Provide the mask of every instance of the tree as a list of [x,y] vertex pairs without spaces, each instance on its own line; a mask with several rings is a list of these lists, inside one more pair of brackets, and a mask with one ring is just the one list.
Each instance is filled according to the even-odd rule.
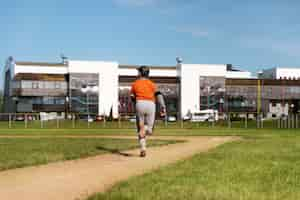
[[4,100],[3,96],[3,92],[4,91],[0,90],[0,113],[3,112],[3,105],[4,101],[2,100]]

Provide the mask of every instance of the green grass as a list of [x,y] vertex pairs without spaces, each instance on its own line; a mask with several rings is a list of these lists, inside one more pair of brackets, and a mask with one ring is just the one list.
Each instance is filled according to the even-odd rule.
[[[43,126],[41,127],[41,121],[28,121],[27,126],[25,126],[25,121],[11,121],[11,128],[9,128],[9,121],[0,121],[0,135],[135,135],[135,123],[126,121],[102,122],[93,122],[88,125],[87,121],[77,120],[75,121],[67,120],[51,121],[43,122]],[[247,124],[249,128],[245,128],[245,121],[235,121],[231,122],[231,128],[228,127],[228,123],[225,121],[219,121],[213,124],[210,122],[195,123],[187,122],[167,123],[157,120],[155,127],[155,134],[158,135],[249,135],[247,134],[262,135],[271,133],[278,134],[287,134],[300,132],[300,129],[278,129],[278,120],[272,120],[264,121],[264,129],[256,129],[256,120],[249,120]],[[288,126],[286,122],[284,126]],[[299,128],[300,126],[299,122],[298,120]],[[293,122],[294,126],[295,122]]]
[[[34,165],[44,164],[57,161],[65,160],[69,160],[91,156],[104,153],[116,153],[123,150],[137,148],[138,146],[137,140],[131,139],[87,138],[57,138],[53,137],[51,138],[0,138],[0,171],[15,168]],[[148,142],[150,146],[164,145],[176,142],[177,141],[169,141],[156,140]]]
[[[183,135],[187,136],[202,135],[240,135],[244,140],[223,145],[209,152],[196,155],[191,158],[162,168],[150,173],[127,180],[116,185],[110,190],[105,193],[97,194],[88,200],[101,200],[105,199],[120,200],[137,199],[141,200],[160,199],[230,200],[235,199],[247,200],[258,199],[300,199],[300,129],[276,129],[268,126],[263,129],[256,129],[254,125],[246,130],[241,122],[234,122],[232,128],[217,125],[212,127],[194,124],[185,124],[184,128],[176,128],[177,124],[167,128],[161,123],[155,131],[155,135]],[[102,139],[82,139],[50,138],[30,139],[0,139],[0,170],[17,167],[39,164],[61,160],[73,159],[103,153],[103,148],[118,150],[137,147],[137,142],[133,140],[121,140],[114,139],[109,142]],[[134,126],[118,128],[115,122],[111,126],[94,128],[62,128],[58,129],[50,128],[23,129],[19,128],[10,129],[0,126],[0,135],[29,135],[50,136],[73,135],[136,135]]]
[[[269,128],[264,129],[248,128],[249,129],[241,128],[230,128],[210,127],[188,128],[164,128],[156,127],[153,135],[180,135],[184,136],[207,135],[231,135],[240,136],[255,135],[259,136],[268,135],[289,135],[300,134],[300,129],[273,129]],[[122,129],[114,128],[107,128],[91,129],[85,128],[79,129],[69,129],[65,128],[57,129],[16,129],[0,128],[0,135],[28,135],[49,136],[72,135],[136,135],[136,131],[135,128],[126,128]]]
[[[207,153],[203,153],[196,155],[191,158],[162,168],[153,172],[140,176],[131,178],[114,186],[113,188],[105,193],[98,194],[89,198],[89,200],[149,200],[155,199],[160,200],[176,199],[180,200],[184,199],[199,200],[254,200],[252,199],[275,200],[289,199],[296,200],[300,198],[300,133],[286,130],[282,131],[275,130],[268,132],[252,134],[255,133],[251,129],[248,133],[246,130],[242,141],[225,144]],[[222,129],[218,131],[224,133]]]

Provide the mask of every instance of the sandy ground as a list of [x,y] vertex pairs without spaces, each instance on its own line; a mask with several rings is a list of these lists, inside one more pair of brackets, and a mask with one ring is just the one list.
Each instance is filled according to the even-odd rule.
[[[105,154],[88,158],[62,162],[52,163],[46,165],[9,170],[0,172],[0,200],[65,200],[84,199],[97,192],[103,192],[118,182],[127,179],[132,176],[140,175],[144,173],[168,164],[173,163],[179,160],[185,159],[197,153],[206,151],[224,143],[239,139],[236,137],[186,137],[164,136],[157,137],[155,136],[150,139],[184,140],[187,142],[174,144],[158,147],[148,148],[146,158],[138,158],[139,150],[132,150],[121,152],[116,152],[112,154]],[[106,138],[136,138],[134,137],[106,136]],[[84,136],[87,137],[96,137],[94,136]]]

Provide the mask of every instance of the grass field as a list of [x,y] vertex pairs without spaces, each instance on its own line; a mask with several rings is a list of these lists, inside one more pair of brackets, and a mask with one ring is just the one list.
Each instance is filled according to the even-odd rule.
[[[272,135],[289,135],[300,134],[300,129],[275,129],[267,128],[263,129],[249,128],[248,129],[242,128],[238,128],[202,127],[197,128],[156,128],[154,132],[155,135],[182,135],[186,136],[203,135],[222,135],[246,136],[250,136],[257,135],[255,136]],[[129,129],[129,128],[120,129],[116,128],[109,128],[89,129],[85,128],[79,129],[44,129],[14,129],[0,128],[0,135],[31,135],[46,136],[69,135],[137,135],[134,128]]]
[[[210,152],[196,155],[189,159],[160,169],[142,176],[134,177],[128,180],[115,185],[112,189],[103,194],[98,194],[88,199],[91,200],[118,200],[127,199],[140,200],[163,199],[220,200],[230,200],[237,199],[241,200],[268,199],[276,200],[289,199],[295,200],[300,199],[300,135],[298,131],[280,130],[271,130],[257,133],[253,130],[245,131],[241,132],[244,136],[242,141],[230,143],[224,145]],[[197,133],[194,130],[193,134],[205,134],[201,130]],[[218,130],[223,134],[225,130]]]
[[[104,153],[116,153],[120,151],[139,147],[137,141],[133,139],[124,139],[94,138],[55,138],[0,138],[0,171],[15,168],[33,165],[44,164],[46,163],[64,160],[69,160],[91,156]],[[150,146],[164,145],[167,144],[174,143],[174,141],[167,141],[155,140],[148,142]]]
[[[237,135],[242,136],[243,140],[226,144],[206,153],[197,154],[191,158],[154,171],[141,176],[131,178],[116,185],[109,191],[90,197],[89,200],[101,200],[105,199],[120,200],[137,199],[141,200],[160,199],[225,200],[239,199],[243,200],[262,199],[300,199],[300,129],[281,129],[267,128],[263,129],[249,128],[236,128],[195,126],[184,128],[166,128],[162,126],[156,129],[155,135],[183,135],[187,136],[198,135]],[[45,152],[54,152],[54,159],[62,160],[88,156],[104,152],[95,147],[101,145],[109,149],[115,144],[117,149],[128,148],[133,148],[137,146],[136,140],[123,143],[111,141],[104,144],[97,140],[86,141],[79,145],[77,140],[69,141],[70,145],[65,145],[66,141],[57,138],[51,141],[44,140],[49,149]],[[134,128],[126,128],[122,129],[117,128],[67,129],[9,129],[1,127],[0,135],[42,135],[46,136],[69,135],[136,135]],[[24,146],[32,146],[21,144],[24,142],[35,143],[30,151],[34,155],[43,143],[39,144],[31,139],[19,139],[19,145],[11,145],[10,152],[24,152]],[[49,162],[47,156],[41,152],[38,159],[34,159],[35,164]],[[27,162],[23,153],[13,159]],[[56,152],[53,142],[61,148],[60,152]],[[1,148],[6,148],[4,143]],[[7,157],[13,157],[13,153]],[[0,164],[8,161],[3,160]],[[15,144],[14,138],[11,142]],[[0,143],[5,140],[0,139]],[[71,148],[64,147],[71,146]]]

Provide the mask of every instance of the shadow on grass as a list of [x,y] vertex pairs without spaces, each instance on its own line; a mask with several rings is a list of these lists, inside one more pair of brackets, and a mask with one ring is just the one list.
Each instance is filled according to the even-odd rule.
[[99,150],[107,152],[113,154],[115,154],[126,157],[136,157],[137,155],[127,153],[121,152],[121,151],[117,149],[113,149],[107,148],[101,146],[97,146],[96,149]]

